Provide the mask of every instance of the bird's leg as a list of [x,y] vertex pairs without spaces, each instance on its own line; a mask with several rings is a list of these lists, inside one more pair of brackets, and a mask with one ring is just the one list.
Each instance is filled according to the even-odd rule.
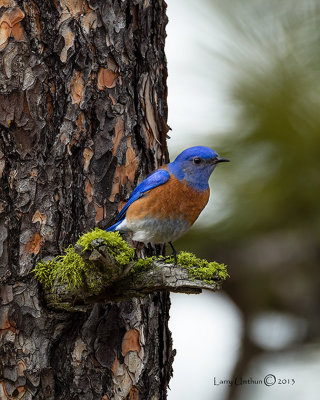
[[172,255],[168,256],[162,255],[161,253],[163,249],[162,245],[157,245],[155,246],[156,250],[156,256],[159,261],[164,261],[170,259],[173,255],[174,259],[174,265],[177,265],[177,253],[172,243],[173,242],[168,242],[172,250]]
[[155,249],[156,257],[159,258],[160,258],[162,249],[161,250],[161,245],[157,244],[154,245]]
[[136,242],[135,251],[134,259],[137,260],[140,258],[144,258],[142,251],[142,250],[144,246],[144,244],[140,242]]
[[135,247],[134,256],[134,260],[138,260],[139,256],[138,258],[138,252],[137,254],[138,248],[140,243],[138,241]]
[[173,242],[168,242],[172,250],[172,254],[174,258],[174,265],[177,265],[177,252],[174,247],[172,243]]
[[167,258],[162,254],[163,252],[163,245],[159,244],[155,244],[154,246],[155,250],[155,254],[156,258],[160,261],[163,261]]

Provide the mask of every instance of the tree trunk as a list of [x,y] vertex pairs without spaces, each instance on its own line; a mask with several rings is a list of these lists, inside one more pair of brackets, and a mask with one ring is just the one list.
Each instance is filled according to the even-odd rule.
[[1,284],[0,333],[0,399],[144,399],[165,399],[167,385],[170,377],[173,354],[168,323],[170,302],[168,292],[150,294],[146,297],[119,302],[95,304],[89,312],[59,313],[46,308],[41,291],[31,272],[37,260],[49,255],[61,254],[64,247],[75,242],[79,234],[97,225],[103,228],[111,221],[138,181],[168,159],[166,144],[167,123],[166,82],[167,71],[164,50],[166,18],[164,0],[0,0],[0,55],[1,59],[0,82],[0,176],[1,180],[0,217],[0,280]]

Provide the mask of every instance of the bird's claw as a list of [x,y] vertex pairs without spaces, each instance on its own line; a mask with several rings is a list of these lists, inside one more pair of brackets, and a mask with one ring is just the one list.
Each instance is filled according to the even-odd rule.
[[177,260],[175,256],[174,258],[174,255],[164,256],[160,255],[156,257],[156,260],[163,261],[172,260],[173,257],[174,259],[174,266],[178,265],[177,264]]

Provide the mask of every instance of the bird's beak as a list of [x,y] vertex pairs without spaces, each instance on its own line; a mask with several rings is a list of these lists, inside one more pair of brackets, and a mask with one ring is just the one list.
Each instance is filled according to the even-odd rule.
[[217,157],[214,158],[212,162],[212,164],[217,164],[223,162],[230,162],[230,160],[228,159],[217,156]]

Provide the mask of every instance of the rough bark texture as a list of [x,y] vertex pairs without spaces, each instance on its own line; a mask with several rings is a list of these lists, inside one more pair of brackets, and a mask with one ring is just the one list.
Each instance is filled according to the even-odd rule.
[[166,139],[167,125],[165,40],[166,6],[162,0],[0,0],[0,179],[0,280],[1,284],[0,335],[0,399],[164,399],[172,362],[171,338],[168,329],[169,298],[167,293],[156,293],[143,299],[134,299],[118,303],[98,304],[86,313],[57,313],[46,309],[31,270],[39,258],[60,254],[65,246],[75,241],[79,234],[97,225],[103,227],[111,220],[138,180],[167,159]]

